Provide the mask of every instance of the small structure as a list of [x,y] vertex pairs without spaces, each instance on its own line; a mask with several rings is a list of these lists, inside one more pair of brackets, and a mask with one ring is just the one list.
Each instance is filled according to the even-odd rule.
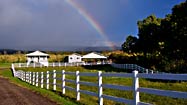
[[87,62],[98,63],[96,64],[101,64],[101,61],[103,65],[104,63],[107,59],[107,57],[95,52],[90,52],[92,53],[89,53],[83,56],[82,59]]
[[27,65],[29,65],[31,63],[38,63],[43,65],[44,66],[48,66],[48,61],[49,55],[45,53],[38,51],[33,52],[28,54],[26,54],[27,60]]
[[67,62],[70,63],[78,63],[82,62],[81,56],[82,55],[75,53],[72,54],[67,57]]

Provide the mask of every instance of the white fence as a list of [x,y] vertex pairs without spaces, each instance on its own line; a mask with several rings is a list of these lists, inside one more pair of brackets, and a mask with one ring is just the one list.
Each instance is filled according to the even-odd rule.
[[[69,66],[75,66],[90,65],[98,65],[111,64],[106,62],[102,63],[86,63],[82,62],[78,63],[73,63],[59,62],[52,62],[54,63],[49,63],[48,67],[57,67],[66,66],[64,67]],[[28,66],[27,63],[14,63],[14,66],[17,67],[45,67],[43,64],[39,63],[30,63]]]
[[[135,64],[119,64],[111,63],[113,64],[109,63],[106,63],[108,62],[98,64],[96,63],[73,63],[57,62],[52,62],[54,63],[49,63],[48,67],[58,67],[65,66],[63,67],[70,66],[80,66],[85,65],[83,66],[90,65],[101,65],[110,64],[112,67],[117,68],[123,69],[136,70],[142,73],[152,73],[150,74],[157,73],[162,73],[164,72],[159,72],[155,70],[152,70],[144,68]],[[35,67],[33,68],[38,67],[45,67],[41,64],[39,63],[32,63],[28,65],[26,64],[28,63],[14,63],[14,67],[20,68],[23,67]]]
[[146,74],[150,73],[152,74],[155,73],[163,73],[165,72],[161,72],[154,70],[148,69],[137,65],[135,64],[117,64],[114,63],[110,65],[115,68],[126,69],[133,70],[137,70],[142,73],[148,73]]
[[[80,93],[98,97],[99,103],[99,105],[103,105],[103,99],[113,100],[114,101],[128,104],[133,105],[150,105],[150,103],[141,102],[139,94],[140,92],[145,93],[158,95],[176,98],[182,98],[187,99],[187,92],[173,91],[166,90],[162,90],[150,88],[139,87],[139,78],[157,79],[172,80],[182,80],[186,81],[187,79],[187,74],[154,74],[138,73],[138,71],[133,71],[133,73],[104,73],[100,71],[96,73],[90,73],[75,71],[77,72],[67,72],[63,70],[60,72],[58,72],[54,69],[53,72],[46,71],[48,72],[33,72],[15,71],[14,66],[12,63],[12,69],[15,77],[17,77],[24,81],[25,81],[31,84],[43,88],[45,84],[47,90],[48,88],[49,90],[49,86],[53,85],[53,90],[56,90],[57,86],[62,88],[62,94],[66,94],[66,89],[71,90],[76,92],[76,99],[80,101]],[[120,85],[104,84],[102,82],[102,77],[124,77],[133,78],[133,86],[124,86]],[[133,91],[133,98],[132,100],[123,98],[124,97],[117,97],[104,94],[103,93],[103,88],[107,88],[120,90]],[[93,76],[98,77],[98,82],[96,83],[81,81],[80,80],[80,76]],[[98,91],[97,93],[85,90],[80,90],[80,85],[86,85],[91,86],[98,87]],[[72,80],[68,79],[65,78],[65,75],[72,75],[76,76],[76,80]],[[76,84],[76,88],[73,88],[65,85],[65,82],[68,82]],[[62,76],[60,78],[55,75],[59,74]],[[53,83],[49,83],[50,79],[52,79]],[[57,80],[61,82],[61,84],[57,84]],[[52,74],[52,77],[50,77],[50,74]],[[45,79],[46,83],[43,83]],[[44,79],[44,74],[46,75]]]

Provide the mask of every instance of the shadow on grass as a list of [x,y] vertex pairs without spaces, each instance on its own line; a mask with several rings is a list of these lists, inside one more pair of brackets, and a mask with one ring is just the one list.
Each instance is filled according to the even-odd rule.
[[[91,70],[96,69],[94,70],[109,72],[119,72],[128,73],[132,73],[132,70],[124,69],[115,68],[110,65],[88,65],[86,66],[81,66],[84,67],[86,69]],[[170,80],[156,79],[144,79],[152,82],[156,82],[171,83],[178,83],[176,82],[180,83],[183,82],[187,82],[187,81],[177,80]]]
[[133,70],[123,69],[115,68],[108,64],[104,65],[91,65],[81,66],[84,67],[86,69],[91,70],[95,69],[96,70],[108,72],[118,72],[131,73],[132,71]]
[[82,103],[80,103],[80,102],[75,99],[77,98],[73,98],[62,94],[63,93],[59,91],[49,90],[60,96],[67,100],[71,101],[79,105],[86,105]]

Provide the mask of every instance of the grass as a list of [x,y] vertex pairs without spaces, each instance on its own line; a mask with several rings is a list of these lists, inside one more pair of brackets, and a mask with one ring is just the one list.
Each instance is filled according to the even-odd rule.
[[41,94],[41,95],[50,99],[53,101],[57,102],[57,104],[62,105],[78,105],[81,103],[77,102],[76,102],[70,98],[66,97],[62,97],[60,94],[56,94],[55,92],[44,89],[38,88],[29,84],[25,82],[21,81],[17,78],[12,77],[12,73],[10,69],[6,69],[8,70],[0,70],[0,76],[2,76],[9,79],[9,81],[20,86],[21,87],[26,88],[36,93]]
[[[53,67],[45,68],[17,68],[17,70],[31,71],[35,71],[42,72],[40,71],[46,72],[48,69],[51,73],[52,71],[53,70],[57,70],[58,72],[62,72],[60,71],[63,70],[74,72],[78,70],[78,71],[83,72],[97,72],[99,69],[99,71],[108,72],[115,72],[113,71],[122,72],[129,72],[129,71],[121,69],[117,69],[113,68],[108,65],[109,66],[101,66],[73,67],[59,67],[51,68]],[[171,90],[187,92],[187,82],[175,81],[160,81],[156,80],[140,79],[140,86],[143,87],[159,89],[167,90]],[[142,102],[146,102],[151,103],[157,105],[186,105],[187,101],[187,99],[181,99],[166,97],[155,95],[140,93],[140,99]],[[103,83],[106,84],[115,84],[119,85],[132,86],[132,79],[130,78],[117,78],[107,77],[103,77]],[[121,91],[117,90],[109,89],[104,88],[103,91],[104,94],[131,99],[133,98],[132,93],[131,91]],[[81,101],[79,101],[79,104],[93,105],[97,105],[98,100],[97,97],[93,97],[88,95],[81,94]],[[65,96],[63,96],[74,101],[75,103],[76,94],[75,92],[67,90]],[[80,79],[82,81],[92,82],[97,83],[97,77],[88,77],[86,76],[82,77],[82,75]],[[97,92],[97,87],[94,87],[81,85],[80,88],[83,90],[88,90],[93,92]],[[121,103],[116,103],[116,102],[104,99],[104,104],[107,105],[125,105]],[[75,76],[66,75],[66,78],[69,79],[75,79]],[[66,81],[66,86],[70,86],[74,88],[75,88],[75,85],[71,83],[67,83]],[[61,93],[61,89],[59,86],[56,93]],[[57,81],[58,84],[61,84],[61,81]],[[52,86],[49,88],[52,89]]]
[[0,63],[0,68],[6,68],[11,67],[11,63]]

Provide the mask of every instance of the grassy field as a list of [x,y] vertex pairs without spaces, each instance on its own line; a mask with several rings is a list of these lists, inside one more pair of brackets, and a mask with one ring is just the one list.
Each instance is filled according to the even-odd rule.
[[[17,70],[32,71],[36,71],[40,72],[41,71],[45,72],[48,71],[52,72],[52,70],[57,70],[59,73],[62,69],[63,70],[74,72],[78,70],[78,71],[83,72],[95,72],[99,71],[108,72],[115,72],[113,71],[122,72],[130,72],[122,69],[116,69],[109,66],[91,66],[89,67],[60,67],[50,68],[52,67],[46,68],[17,68]],[[187,82],[169,81],[159,81],[143,79],[140,79],[140,86],[143,87],[153,88],[157,89],[170,90],[180,91],[187,92]],[[142,93],[140,93],[140,99],[142,102],[146,102],[151,103],[157,105],[186,105],[187,103],[187,99],[179,99],[167,97],[160,96]],[[104,77],[103,79],[103,83],[106,84],[115,84],[128,86],[132,86],[132,79],[130,78],[120,78]],[[132,99],[132,92],[130,91],[121,91],[110,89],[105,89],[104,87],[103,92],[104,94],[121,97],[129,99]],[[81,102],[80,100],[79,104],[93,105],[97,105],[98,100],[97,97],[93,97],[88,95],[81,94]],[[65,96],[66,98],[74,101],[75,103],[76,94],[75,92],[67,90]],[[97,77],[87,77],[85,76],[80,78],[81,81],[84,81],[97,83]],[[95,87],[80,85],[81,90],[88,90],[93,92],[97,92],[97,87]],[[107,105],[125,105],[121,103],[117,103],[109,100],[104,99],[104,104]],[[69,86],[74,87],[75,89],[75,85],[71,83],[67,83],[66,81],[66,85]],[[67,74],[66,78],[69,79],[75,79],[75,76],[68,76]],[[61,94],[61,88],[57,88],[57,94]],[[56,82],[59,84],[61,84],[60,80]],[[52,92],[52,85],[50,88]],[[57,77],[59,76],[61,75],[57,75]]]
[[0,68],[7,68],[11,67],[11,63],[0,63]]
[[70,98],[66,97],[62,97],[61,95],[55,93],[55,92],[44,89],[39,88],[31,85],[25,82],[21,81],[19,80],[21,79],[15,78],[12,76],[12,73],[10,69],[5,69],[7,70],[0,70],[0,76],[5,78],[9,79],[9,81],[13,83],[18,85],[18,86],[26,88],[37,93],[41,94],[41,95],[50,99],[56,102],[58,103],[56,104],[63,105],[82,105],[78,102],[76,102]]

